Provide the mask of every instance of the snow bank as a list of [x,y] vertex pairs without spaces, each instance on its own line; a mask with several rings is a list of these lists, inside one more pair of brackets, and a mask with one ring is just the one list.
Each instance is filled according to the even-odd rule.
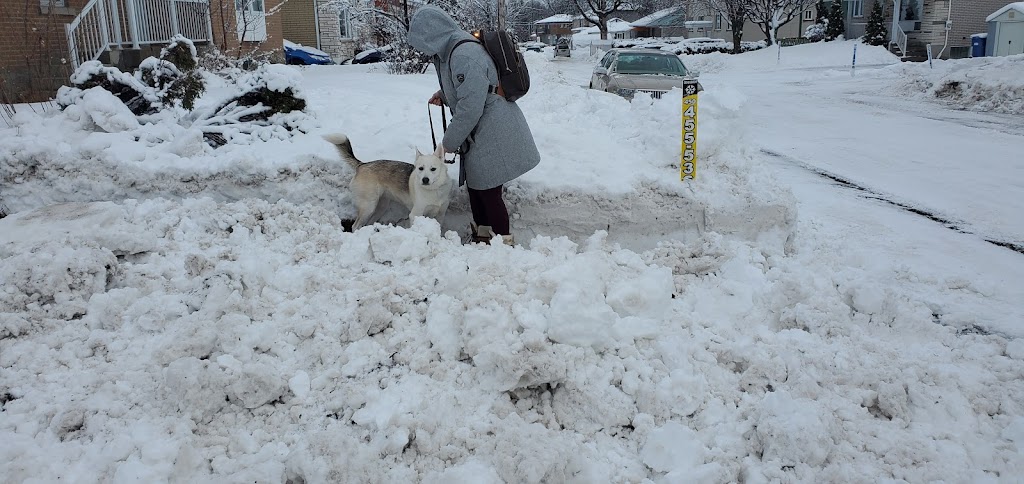
[[781,69],[804,68],[851,67],[853,59],[853,48],[857,45],[857,65],[899,64],[899,58],[882,47],[864,44],[857,40],[846,41],[838,40],[783,47],[780,54],[778,44],[767,48],[735,55],[719,53],[688,55],[682,57],[687,66],[695,68],[703,73],[757,71]]
[[[286,131],[280,122],[244,135],[227,133],[229,144],[215,150],[204,145],[200,130],[173,122],[157,123],[118,133],[91,133],[92,114],[73,111],[43,117],[25,116],[0,144],[0,179],[12,212],[60,202],[206,196],[225,202],[250,197],[299,203],[318,203],[350,219],[355,213],[347,194],[348,168],[320,135],[327,132],[346,132],[359,158],[411,160],[416,149],[429,150],[429,124],[423,107],[435,75],[389,76],[330,66],[303,74],[292,66],[269,66],[238,81],[241,86],[265,85],[270,89],[294,89],[307,98],[318,119],[297,118],[301,131]],[[597,230],[606,230],[612,240],[636,248],[649,248],[666,235],[688,238],[710,230],[751,240],[771,234],[781,246],[791,238],[795,213],[790,194],[744,152],[738,113],[744,101],[742,94],[709,86],[701,101],[698,181],[689,185],[678,180],[681,139],[680,92],[671,93],[657,102],[642,96],[631,102],[613,95],[585,89],[547,56],[527,52],[534,81],[530,93],[519,102],[530,122],[544,160],[539,167],[507,187],[514,232],[523,241],[536,235],[567,236],[579,244]],[[463,189],[455,191],[447,228],[465,229],[468,225],[468,201]],[[195,112],[202,113],[219,105],[202,98]],[[220,99],[235,86],[226,86],[211,97]],[[440,134],[440,117],[436,107],[432,116]],[[67,133],[58,143],[47,133]]]
[[50,206],[0,219],[0,308],[0,472],[11,481],[362,482],[716,482],[930,480],[973,482],[1024,473],[1020,456],[1024,381],[1019,349],[998,336],[960,333],[932,321],[942,302],[908,297],[898,282],[857,271],[839,252],[810,250],[788,257],[709,234],[692,244],[671,241],[643,254],[617,248],[598,233],[580,246],[564,238],[535,238],[528,247],[467,246],[426,218],[411,228],[380,227],[345,233],[336,214],[319,206],[254,200],[230,203],[190,199]]
[[977,111],[1013,114],[1024,114],[1024,55],[1003,57],[987,57],[953,60],[935,60],[932,68],[926,63],[909,63],[892,67],[886,75],[892,75],[900,79],[889,91],[901,95],[912,94],[927,99],[937,99],[961,109]]

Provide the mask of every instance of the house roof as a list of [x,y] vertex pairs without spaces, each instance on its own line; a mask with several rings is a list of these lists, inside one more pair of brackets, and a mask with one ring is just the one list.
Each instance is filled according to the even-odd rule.
[[1024,13],[1024,2],[1015,2],[1005,6],[994,13],[990,15],[986,18],[986,22],[990,22],[1005,13],[1011,10],[1015,10],[1019,12]]
[[632,27],[680,27],[685,25],[686,19],[686,10],[682,7],[671,7],[663,9],[631,22]]
[[536,24],[562,23],[569,23],[573,22],[573,16],[568,14],[557,14],[534,22]]
[[[613,18],[608,21],[607,26],[609,32],[620,32],[632,30],[632,26],[630,23],[618,18]],[[585,34],[595,34],[599,33],[599,27],[595,26],[590,26],[588,27],[582,27],[573,29],[573,32]]]

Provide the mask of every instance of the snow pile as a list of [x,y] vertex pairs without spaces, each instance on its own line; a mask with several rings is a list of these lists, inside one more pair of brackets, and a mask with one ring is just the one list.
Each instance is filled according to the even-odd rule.
[[682,58],[688,66],[694,65],[702,73],[761,71],[779,69],[806,68],[849,67],[853,64],[854,45],[856,45],[857,66],[888,64],[900,64],[899,58],[882,47],[866,45],[857,40],[844,41],[839,40],[782,47],[780,54],[778,45],[736,55],[718,53],[690,55]]
[[900,81],[890,90],[897,94],[917,94],[924,98],[938,99],[961,109],[1012,114],[1024,114],[1024,55],[1003,57],[987,57],[952,60],[935,60],[932,68],[926,63],[910,63],[894,66],[888,74],[897,77]]
[[[714,52],[731,53],[734,43],[725,39],[716,39],[704,37],[700,38],[680,38],[676,37],[658,38],[640,38],[617,40],[611,45],[618,48],[633,48],[656,49],[669,51],[679,55],[705,54]],[[741,45],[741,51],[744,52],[761,49],[767,47],[766,41],[743,41]]]
[[0,471],[9,481],[38,480],[237,482],[453,482],[672,482],[865,481],[891,479],[975,481],[1020,474],[1024,380],[1021,350],[1001,337],[964,333],[933,323],[935,317],[950,319],[941,293],[924,300],[907,297],[901,281],[856,269],[837,251],[819,246],[790,257],[709,234],[693,244],[669,242],[643,254],[617,248],[598,233],[582,244],[539,236],[526,247],[466,246],[426,218],[409,229],[379,226],[345,234],[336,215],[317,206],[253,200],[224,204],[205,199],[50,206],[0,219],[0,277],[8,283],[0,294],[0,439]]
[[[530,53],[534,87],[521,102],[546,160],[509,190],[518,224],[568,231],[570,236],[517,237],[523,247],[462,245],[457,234],[423,218],[406,228],[379,226],[345,233],[341,219],[351,208],[344,185],[351,175],[318,133],[207,150],[200,133],[167,124],[106,133],[85,128],[93,119],[17,114],[17,128],[0,132],[0,188],[16,212],[0,221],[0,474],[10,481],[189,482],[579,482],[641,483],[950,481],[988,483],[1024,475],[1024,348],[1013,311],[994,310],[989,279],[951,277],[935,267],[959,262],[943,258],[921,274],[813,226],[782,249],[766,239],[777,219],[793,216],[793,200],[745,145],[744,94],[711,81],[701,97],[698,182],[678,183],[678,92],[656,101],[641,96],[632,101],[582,88],[589,64],[547,60]],[[382,76],[354,66],[307,71],[302,86],[324,131],[349,134],[361,159],[408,159],[430,139],[423,104],[436,87],[434,75]],[[664,240],[630,251],[630,231]],[[681,218],[703,226],[685,238],[666,233],[687,228]],[[283,71],[268,86],[295,81]],[[114,201],[52,205],[56,200]],[[725,237],[729,231],[751,230],[745,237]],[[610,232],[585,230],[608,222]]]
[[[199,100],[192,125],[164,122],[115,132],[91,133],[89,116],[24,116],[10,133],[23,133],[0,140],[0,179],[12,210],[17,211],[65,201],[112,200],[205,195],[224,202],[248,197],[320,204],[346,218],[355,215],[346,190],[350,170],[320,135],[326,132],[344,132],[352,139],[356,155],[362,159],[411,160],[416,148],[428,152],[430,141],[424,103],[436,85],[436,75],[389,76],[358,71],[363,66],[331,66],[303,72],[290,66],[268,66],[236,82],[243,90],[224,84]],[[567,235],[579,243],[596,230],[608,230],[612,240],[634,247],[651,247],[667,233],[689,238],[707,230],[751,239],[772,232],[782,244],[791,237],[793,213],[791,197],[744,151],[738,113],[745,100],[740,93],[709,86],[701,101],[698,182],[687,185],[679,180],[681,92],[671,93],[657,102],[639,95],[632,103],[614,95],[584,89],[547,56],[527,51],[533,80],[530,94],[519,101],[533,129],[543,160],[539,167],[507,187],[516,236],[525,241],[536,235]],[[213,102],[262,85],[269,91],[289,90],[310,100],[312,120],[303,113],[281,115],[247,134],[231,130],[231,124],[214,121],[237,119],[257,108]],[[446,228],[466,229],[468,204],[464,190],[456,190]],[[228,144],[215,150],[201,142],[207,134],[220,129]],[[66,133],[57,143],[47,132]],[[299,126],[287,131],[292,115]]]
[[[162,58],[151,57],[144,60],[134,75],[92,62],[85,63],[71,76],[72,86],[63,86],[56,97],[64,112],[57,114],[78,125],[80,129],[110,133],[131,130],[136,140],[146,140],[149,146],[162,142],[192,144],[196,132],[211,146],[216,147],[226,144],[248,144],[273,139],[286,140],[311,128],[311,120],[305,112],[306,102],[300,86],[302,76],[293,69],[283,65],[263,64],[251,71],[234,73],[225,80],[197,66],[193,45],[189,41],[179,38],[162,51]],[[85,94],[98,89],[109,91],[111,97],[100,93]],[[202,96],[210,84],[212,94]],[[138,116],[138,120],[127,119],[132,114]]]

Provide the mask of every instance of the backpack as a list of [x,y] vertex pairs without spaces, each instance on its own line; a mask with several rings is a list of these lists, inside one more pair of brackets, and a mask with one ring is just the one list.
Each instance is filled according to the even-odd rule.
[[[502,96],[509,102],[513,102],[524,96],[528,92],[530,85],[530,79],[528,69],[521,53],[509,34],[505,31],[489,31],[480,33],[479,40],[494,63],[498,77],[498,84],[496,93]],[[463,43],[477,41],[465,39],[456,43],[451,52]]]

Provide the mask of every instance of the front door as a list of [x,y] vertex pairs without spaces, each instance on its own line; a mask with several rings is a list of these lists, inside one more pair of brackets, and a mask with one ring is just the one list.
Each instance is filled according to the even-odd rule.
[[265,11],[264,0],[235,0],[237,29],[239,39],[244,42],[261,42],[267,40],[266,16]]
[[997,56],[1006,56],[1020,54],[1024,53],[1024,22],[1001,22],[999,28],[998,43],[995,54]]

